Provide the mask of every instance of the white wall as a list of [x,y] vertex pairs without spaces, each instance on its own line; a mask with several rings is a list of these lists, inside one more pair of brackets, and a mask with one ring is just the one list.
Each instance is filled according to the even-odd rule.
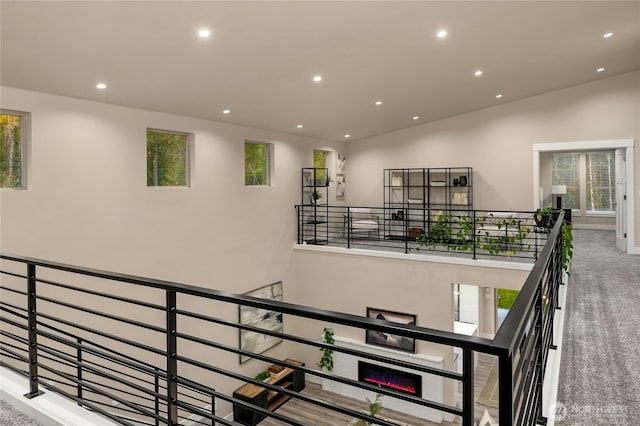
[[[2,108],[31,112],[31,139],[27,190],[1,190],[0,195],[2,217],[0,239],[3,251],[64,262],[187,282],[201,286],[241,292],[285,278],[296,230],[294,205],[300,201],[300,168],[312,165],[312,150],[316,148],[335,149],[339,144],[249,128],[2,87]],[[146,131],[148,127],[193,133],[195,138],[190,188],[151,188],[146,186]],[[273,187],[244,187],[244,143],[245,139],[274,143],[275,162]]]
[[[382,170],[386,168],[469,166],[474,168],[474,206],[478,209],[497,210],[501,209],[532,210],[532,144],[540,143],[619,139],[640,140],[640,70],[602,80],[540,95],[515,102],[496,101],[501,105],[366,139],[349,142],[348,147],[350,179],[349,183],[350,203],[369,205],[382,204]],[[640,189],[640,149],[635,148],[635,187]],[[640,214],[635,214],[635,241],[640,241]],[[636,212],[640,211],[640,193],[633,194]]]

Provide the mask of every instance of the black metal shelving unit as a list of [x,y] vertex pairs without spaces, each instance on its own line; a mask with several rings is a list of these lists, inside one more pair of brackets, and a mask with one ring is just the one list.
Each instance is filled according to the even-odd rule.
[[438,216],[464,213],[473,210],[473,170],[469,167],[449,167],[445,168],[408,168],[384,169],[384,205],[385,209],[384,228],[385,239],[414,240],[419,236],[423,229],[429,229],[431,223],[437,220]]
[[300,214],[302,215],[300,223],[303,228],[301,234],[303,243],[320,245],[328,243],[329,224],[328,223],[328,198],[329,176],[327,168],[302,168],[302,173],[301,192],[302,202]]

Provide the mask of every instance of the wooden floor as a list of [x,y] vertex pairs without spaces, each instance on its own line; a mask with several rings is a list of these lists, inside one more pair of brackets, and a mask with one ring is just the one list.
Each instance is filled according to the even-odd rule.
[[[277,413],[307,425],[325,426],[335,426],[348,425],[352,417],[295,399],[291,399],[276,411]],[[311,383],[307,381],[307,385],[303,393],[310,397],[320,399],[335,405],[355,410],[366,410],[366,402],[330,392],[323,391],[319,384]],[[383,409],[380,414],[397,422],[412,426],[434,426],[439,425],[443,426],[460,425],[462,420],[458,418],[453,422],[436,423],[385,408],[383,399]],[[477,353],[478,363],[476,370],[474,391],[477,398],[496,359],[497,358]],[[475,410],[476,424],[480,419],[487,408],[491,416],[497,421],[498,417],[498,410],[494,408],[476,404]],[[268,417],[259,424],[263,426],[279,426],[286,423]]]

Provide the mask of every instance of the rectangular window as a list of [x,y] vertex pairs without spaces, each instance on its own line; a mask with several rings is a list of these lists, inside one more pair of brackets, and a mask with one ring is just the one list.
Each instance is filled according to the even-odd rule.
[[0,113],[0,187],[19,189],[24,188],[25,147],[26,125],[26,119],[27,113],[13,112],[2,110]]
[[575,209],[580,209],[580,154],[574,153],[568,154],[553,154],[553,168],[552,185],[566,185],[567,190],[567,194],[563,195],[563,199],[562,203],[563,207]]
[[586,153],[586,212],[608,212],[613,213],[615,209],[615,157],[614,152],[599,152],[595,153]]
[[158,130],[153,130],[147,129],[147,186],[188,186],[188,134]]
[[245,186],[268,186],[270,182],[270,172],[269,168],[270,158],[270,145],[268,144],[252,142],[245,142]]
[[[327,160],[329,153],[328,151],[314,150],[313,155],[313,167],[322,169],[327,168]],[[316,171],[316,179],[325,180],[326,178],[324,171],[324,170]]]

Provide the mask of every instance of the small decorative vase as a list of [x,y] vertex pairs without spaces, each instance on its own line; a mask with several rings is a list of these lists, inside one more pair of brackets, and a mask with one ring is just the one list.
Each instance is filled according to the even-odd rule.
[[459,181],[460,186],[466,186],[467,184],[467,177],[465,176],[460,176]]
[[453,180],[453,185],[455,186],[459,186],[460,182],[459,183],[459,179],[455,178]]

